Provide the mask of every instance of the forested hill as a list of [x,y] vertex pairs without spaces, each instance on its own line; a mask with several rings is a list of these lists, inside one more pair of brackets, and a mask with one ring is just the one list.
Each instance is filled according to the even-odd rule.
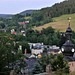
[[8,14],[0,14],[0,17],[5,18],[10,18],[14,15]]
[[[25,11],[18,13],[21,15],[23,15],[30,16],[32,12],[36,11],[34,10],[25,10]],[[0,17],[5,18],[10,18],[14,15],[16,14],[11,15],[13,14],[0,14]]]
[[37,10],[27,10],[22,12],[21,11],[20,15],[29,15],[27,16],[31,15],[32,11],[33,12]]
[[53,20],[51,18],[60,16],[64,14],[70,14],[75,13],[75,0],[65,0],[65,1],[58,3],[54,4],[52,7],[42,8],[42,9],[37,11],[32,14],[32,22],[33,24],[31,25],[35,26],[36,25],[37,26],[42,25],[46,23],[48,23]]
[[70,14],[75,13],[75,0],[66,0],[60,3],[57,3],[51,7],[41,9],[40,11],[44,12],[45,15],[52,17],[57,17],[64,14]]

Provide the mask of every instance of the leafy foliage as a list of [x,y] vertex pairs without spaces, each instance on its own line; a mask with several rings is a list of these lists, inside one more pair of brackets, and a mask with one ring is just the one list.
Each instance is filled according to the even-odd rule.
[[[55,56],[51,54],[52,55],[44,55],[38,60],[40,61],[38,61],[41,66],[45,72],[46,70],[46,66],[49,65],[51,66],[53,72],[54,71],[58,73],[60,73],[62,74],[56,74],[58,75],[62,75],[64,73],[69,73],[69,67],[68,62],[64,60],[64,58],[62,54],[60,54],[56,56]],[[59,71],[60,72],[58,72],[58,71]]]
[[[0,36],[0,74],[4,75],[6,75],[6,70],[7,71],[10,71],[9,67],[9,63],[13,63],[17,60],[19,60],[22,56],[23,58],[23,54],[21,50],[21,53],[18,53],[18,48],[14,47],[17,45],[14,44],[14,40],[12,38],[13,36],[9,34],[5,34],[1,33]],[[5,74],[4,74],[4,73],[5,73]]]
[[27,41],[34,42],[34,43],[41,42],[42,44],[42,42],[47,45],[59,45],[59,42],[61,38],[60,33],[61,32],[55,32],[55,30],[51,27],[46,28],[48,29],[43,29],[41,32],[35,31],[31,29],[27,31],[27,35],[26,38],[27,36]]
[[[12,58],[12,40],[9,39],[11,38],[6,35],[0,34],[0,66],[1,64],[0,68],[0,72],[5,71],[6,68],[10,68],[9,67],[9,63],[12,62],[11,58],[12,60],[11,56]],[[6,67],[6,66],[7,66],[8,67]]]
[[50,59],[49,61],[50,57],[51,56],[45,55],[43,55],[40,59],[39,61],[38,59],[39,64],[40,64],[44,71],[45,73],[46,69],[46,66],[50,64]]
[[52,7],[43,8],[40,10],[38,10],[32,13],[32,18],[31,25],[33,26],[37,26],[45,24],[53,21],[52,18],[55,17],[62,16],[60,15],[66,14],[70,14],[75,13],[75,6],[74,8],[75,4],[75,0],[67,0],[63,1],[64,2],[54,4]]
[[67,73],[69,73],[69,69],[68,62],[64,60],[64,56],[61,54],[60,54],[55,58],[54,59],[51,63],[52,68],[54,71],[61,70]]
[[32,69],[33,74],[37,74],[42,73],[44,72],[42,68],[39,64],[36,64],[33,70]]
[[42,25],[44,24],[52,21],[51,17],[45,17],[43,12],[39,10],[34,12],[33,12],[31,16],[32,17],[31,22],[30,22],[32,26],[36,26],[35,25],[37,26]]

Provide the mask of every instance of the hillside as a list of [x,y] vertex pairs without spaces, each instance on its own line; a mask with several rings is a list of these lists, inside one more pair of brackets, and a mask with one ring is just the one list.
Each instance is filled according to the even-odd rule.
[[36,27],[32,28],[35,30],[39,30],[39,31],[43,29],[41,28],[46,28],[50,26],[51,26],[57,30],[64,31],[65,33],[65,31],[68,26],[68,20],[67,20],[70,16],[71,18],[71,26],[72,30],[74,30],[75,32],[75,14],[66,14],[68,15],[63,15],[59,17],[52,18],[54,22],[51,22],[43,25],[43,26]]
[[11,18],[13,16],[10,14],[0,14],[0,17],[5,18]]
[[[28,15],[32,13],[32,12],[36,10],[26,10],[24,11],[19,13],[20,15],[24,15],[28,14]],[[14,15],[16,14],[11,15],[13,14],[0,14],[0,17],[5,18],[10,18]]]
[[22,15],[30,14],[36,10],[27,10],[22,12],[19,14]]
[[53,21],[52,18],[62,16],[60,15],[73,14],[75,13],[75,0],[64,0],[63,2],[57,3],[50,7],[43,8],[39,10],[38,10],[31,15],[32,19],[30,25],[33,26],[39,26],[44,24],[49,23]]

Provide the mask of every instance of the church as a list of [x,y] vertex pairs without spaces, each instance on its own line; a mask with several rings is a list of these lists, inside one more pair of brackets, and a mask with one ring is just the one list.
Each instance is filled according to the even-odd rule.
[[68,61],[69,63],[70,70],[71,72],[75,71],[75,56],[74,58],[75,47],[73,43],[72,42],[71,38],[72,34],[72,30],[70,26],[70,18],[69,20],[69,25],[65,33],[66,39],[65,43],[63,44],[61,48],[61,52],[63,53],[64,57],[64,59]]

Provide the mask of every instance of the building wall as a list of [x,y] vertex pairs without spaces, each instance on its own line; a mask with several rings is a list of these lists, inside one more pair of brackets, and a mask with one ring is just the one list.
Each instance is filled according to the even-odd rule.
[[35,55],[42,53],[43,53],[43,49],[33,49],[31,50],[32,54],[37,54]]
[[54,55],[59,53],[57,52],[51,51],[50,53]]
[[72,61],[70,62],[69,63],[70,70],[71,72],[75,71],[75,61]]

